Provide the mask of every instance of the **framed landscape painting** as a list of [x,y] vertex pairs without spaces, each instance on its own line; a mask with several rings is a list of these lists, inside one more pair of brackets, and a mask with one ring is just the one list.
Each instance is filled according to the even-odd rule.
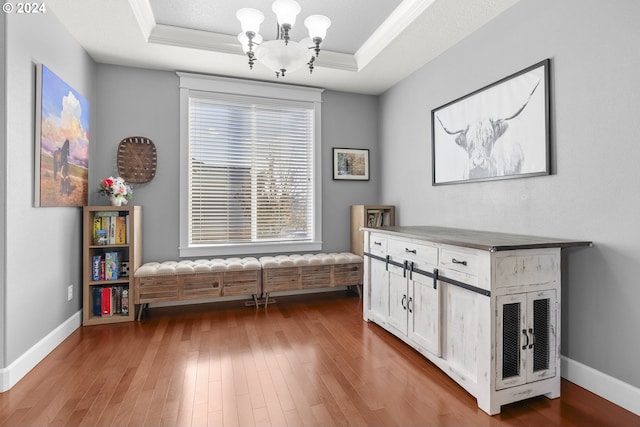
[[85,206],[88,200],[88,176],[90,109],[89,102],[73,88],[66,83],[44,65],[38,64],[36,71],[35,169],[34,205],[42,207],[67,206]]
[[333,180],[369,180],[369,149],[364,149],[333,148]]
[[431,115],[432,137],[432,185],[524,177],[549,174],[550,104],[549,97],[549,58],[492,84],[433,110]]

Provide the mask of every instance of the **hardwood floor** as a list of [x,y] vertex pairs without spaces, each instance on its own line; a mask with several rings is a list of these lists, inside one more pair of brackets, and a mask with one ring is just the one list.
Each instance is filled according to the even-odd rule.
[[552,400],[541,397],[505,406],[501,414],[491,417],[477,408],[475,399],[427,360],[376,325],[363,322],[361,300],[344,292],[277,298],[277,303],[256,311],[239,301],[152,309],[142,322],[84,327],[76,331],[8,392],[0,394],[0,426],[7,426],[441,426],[640,426],[639,417],[567,381],[562,381],[562,397]]

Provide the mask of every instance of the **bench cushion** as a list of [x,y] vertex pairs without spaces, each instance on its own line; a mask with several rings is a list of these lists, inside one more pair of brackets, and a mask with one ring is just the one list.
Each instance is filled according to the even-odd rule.
[[134,277],[141,277],[167,275],[173,275],[224,272],[233,271],[246,271],[261,270],[261,263],[256,258],[250,257],[244,257],[246,258],[206,259],[157,262],[152,262],[146,263],[139,267],[135,272]]
[[315,265],[330,265],[343,264],[360,263],[364,260],[360,256],[347,252],[340,253],[323,253],[298,255],[300,254],[261,257],[259,261],[263,269],[290,267],[299,267]]

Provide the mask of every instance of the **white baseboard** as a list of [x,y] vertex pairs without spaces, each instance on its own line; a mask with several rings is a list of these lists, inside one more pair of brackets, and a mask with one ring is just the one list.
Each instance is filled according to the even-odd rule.
[[72,333],[82,325],[82,311],[80,310],[74,314],[64,322],[28,350],[6,368],[0,369],[0,393],[10,389],[41,361],[59,345]]
[[631,385],[564,356],[561,356],[561,367],[562,377],[590,391],[635,414],[640,415],[640,389]]

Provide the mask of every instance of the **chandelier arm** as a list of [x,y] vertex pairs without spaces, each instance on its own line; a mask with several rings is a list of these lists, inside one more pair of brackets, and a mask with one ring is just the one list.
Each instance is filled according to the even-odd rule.
[[292,27],[288,24],[285,24],[281,26],[282,38],[285,42],[285,46],[286,44],[287,46],[290,39],[289,32],[290,31]]
[[248,62],[250,69],[251,70],[252,70],[255,62],[255,54],[253,49],[254,45],[253,41],[256,34],[257,33],[248,30],[246,34],[248,38],[248,50],[247,54],[248,58]]
[[313,41],[315,45],[314,52],[315,50],[315,56],[316,58],[319,57],[320,50],[320,45],[322,41],[322,38],[318,37],[314,37]]
[[311,56],[310,60],[307,65],[308,65],[310,74],[314,73],[313,72],[314,67],[314,63],[316,58],[315,56]]

